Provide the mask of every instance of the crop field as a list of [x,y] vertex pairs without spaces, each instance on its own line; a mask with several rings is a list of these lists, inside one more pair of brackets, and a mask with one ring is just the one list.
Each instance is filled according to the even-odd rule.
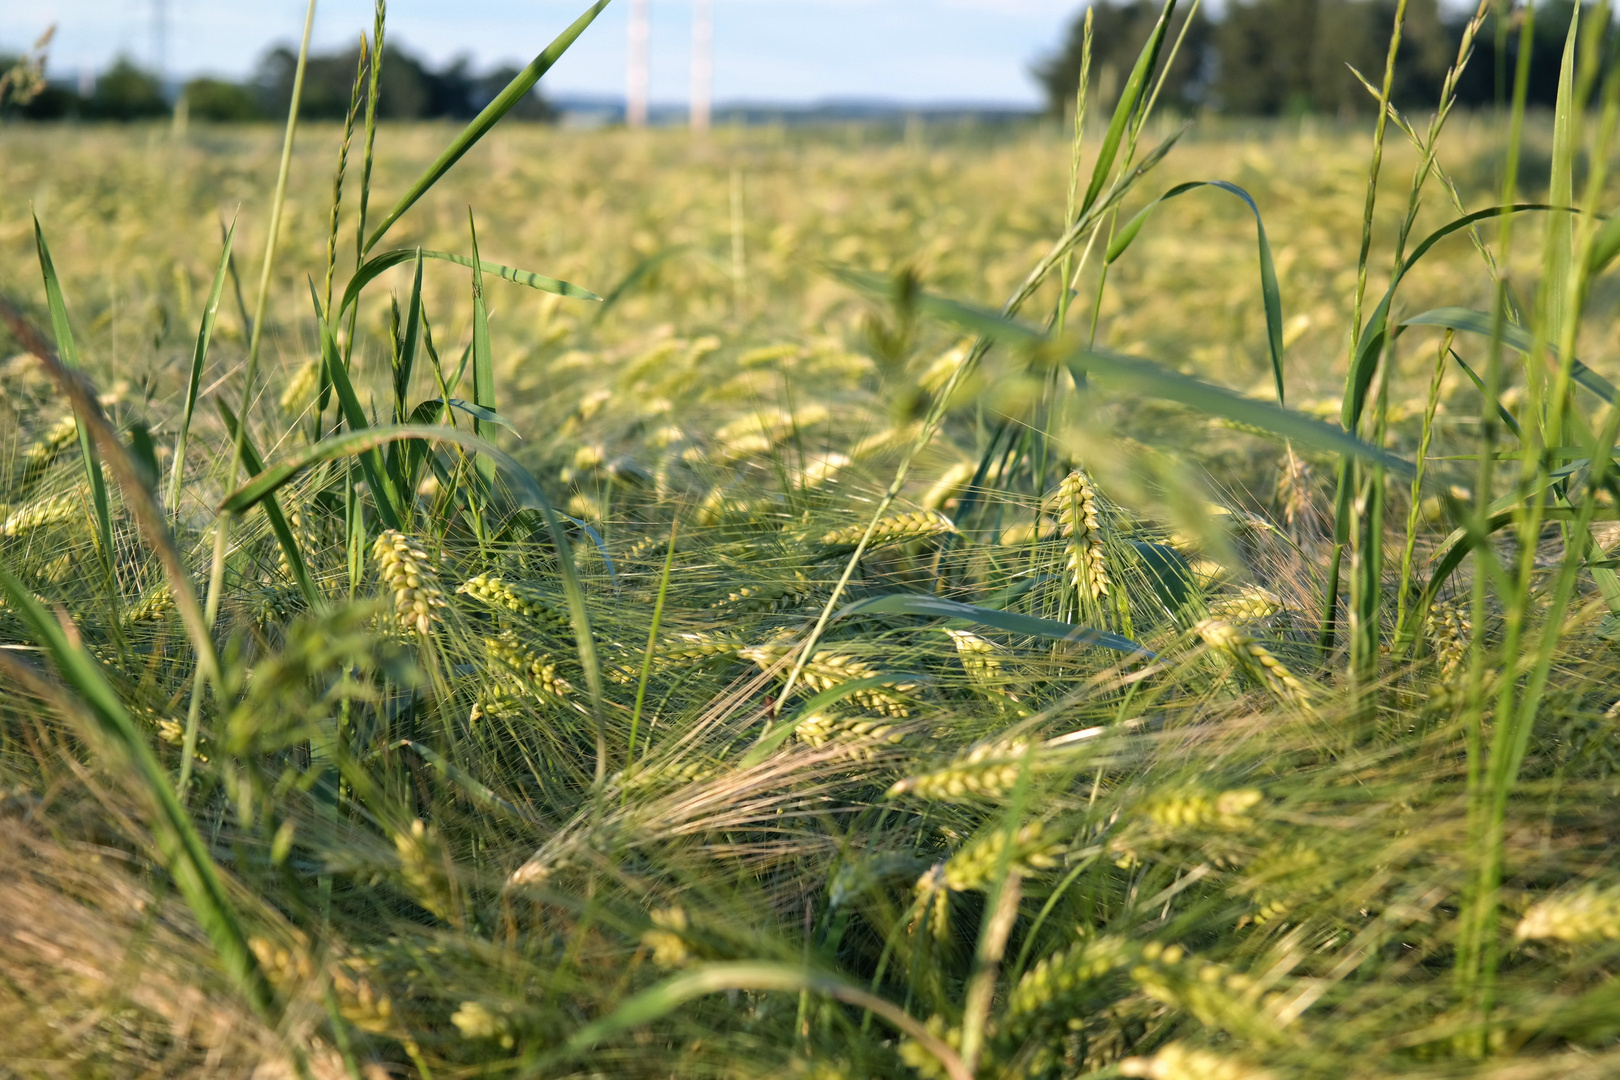
[[1609,457],[1620,427],[1613,157],[1620,77],[1596,34],[1568,48],[1559,110],[1256,122],[1154,114],[1155,36],[1119,99],[1069,122],[639,131],[369,123],[363,69],[349,127],[0,126],[0,881],[0,1077],[935,1077],[946,1078],[1608,1077],[1620,1073],[1620,872],[1611,856],[1620,781],[1620,493]]

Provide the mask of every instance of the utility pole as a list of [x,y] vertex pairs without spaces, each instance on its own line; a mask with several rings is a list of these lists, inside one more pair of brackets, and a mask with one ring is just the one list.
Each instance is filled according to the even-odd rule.
[[630,0],[629,25],[626,121],[630,128],[637,129],[645,127],[648,120],[649,72],[649,29],[648,0]]
[[712,55],[713,26],[712,13],[712,0],[694,0],[694,11],[691,66],[690,123],[692,134],[700,136],[706,134],[711,127],[713,66]]
[[152,0],[151,23],[151,42],[153,71],[164,93],[168,91],[168,0]]

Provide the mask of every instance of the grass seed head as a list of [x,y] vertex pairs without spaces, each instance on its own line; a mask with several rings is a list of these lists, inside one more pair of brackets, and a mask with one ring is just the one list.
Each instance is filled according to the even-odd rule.
[[78,437],[77,417],[70,415],[59,420],[36,442],[23,452],[25,467],[24,481],[31,480],[51,464],[60,453]]
[[655,909],[649,916],[653,926],[642,934],[642,944],[652,951],[654,961],[661,966],[673,968],[684,965],[692,956],[685,937],[690,922],[684,909],[678,906]]
[[487,637],[483,639],[491,673],[498,689],[517,695],[529,694],[545,700],[560,700],[567,697],[573,688],[566,680],[557,675],[555,663],[549,658],[536,653],[525,645],[510,631],[496,637]]
[[298,368],[288,382],[279,400],[279,405],[284,412],[295,416],[300,414],[314,401],[319,388],[320,374],[320,360],[311,358]]
[[[805,664],[800,681],[807,688],[816,692],[824,692],[851,681],[875,677],[881,674],[878,670],[850,655],[817,653]],[[854,691],[848,698],[864,708],[891,717],[904,717],[910,715],[908,701],[899,695],[915,690],[915,684],[896,682],[893,693],[883,688],[870,688]],[[761,669],[768,670],[779,663],[787,654],[789,647],[782,642],[769,642],[758,646],[751,646],[738,651],[739,658],[756,663]]]
[[504,1003],[496,1009],[477,1001],[464,1001],[450,1017],[452,1023],[461,1033],[462,1038],[468,1040],[491,1040],[496,1042],[504,1049],[512,1049],[516,1043],[507,1014],[511,1009],[511,1004]]
[[1134,961],[1139,950],[1132,943],[1118,938],[1105,937],[1095,940],[1081,942],[1043,958],[1026,972],[1009,994],[1007,1007],[1008,1017],[1014,1023],[1054,1005],[1061,1005],[1066,997],[1074,991]]

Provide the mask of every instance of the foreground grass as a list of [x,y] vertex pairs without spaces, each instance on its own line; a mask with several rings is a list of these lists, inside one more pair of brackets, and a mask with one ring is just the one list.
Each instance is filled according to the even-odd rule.
[[[6,129],[0,177],[13,196],[0,205],[8,325],[26,353],[8,363],[0,534],[0,804],[11,843],[0,848],[0,1075],[629,1076],[1599,1076],[1613,1073],[1620,887],[1607,854],[1617,787],[1611,389],[1568,363],[1576,352],[1601,373],[1614,350],[1603,231],[1588,216],[1492,217],[1443,241],[1399,284],[1396,319],[1430,313],[1384,350],[1376,311],[1398,254],[1458,215],[1438,175],[1409,203],[1416,154],[1390,141],[1362,258],[1367,133],[1306,129],[1191,135],[1142,179],[1106,155],[1094,120],[1077,180],[1054,132],[727,132],[696,148],[680,135],[496,130],[368,253],[404,252],[345,317],[364,127],[353,136],[330,295],[325,284],[337,129],[301,132],[255,358],[250,321],[277,157],[273,133]],[[1462,205],[1573,200],[1576,146],[1605,162],[1615,91],[1603,83],[1585,131],[1516,141],[1500,118],[1453,118],[1439,157]],[[1199,178],[1241,184],[1263,213],[1283,306],[1267,317],[1249,209],[1213,189],[1165,203],[1125,252],[1109,242],[1159,192]],[[369,194],[371,227],[454,132],[382,128]],[[1016,319],[945,300],[1012,296],[1067,228],[1078,289],[1060,327],[1041,332],[1059,290],[1038,279]],[[1063,197],[1097,161],[1126,217]],[[1174,131],[1149,120],[1121,153],[1135,163]],[[1497,164],[1515,153],[1546,168],[1519,192]],[[503,265],[565,278],[533,292],[497,279]],[[240,201],[234,278],[219,235]],[[483,259],[484,270],[416,255],[417,247]]]

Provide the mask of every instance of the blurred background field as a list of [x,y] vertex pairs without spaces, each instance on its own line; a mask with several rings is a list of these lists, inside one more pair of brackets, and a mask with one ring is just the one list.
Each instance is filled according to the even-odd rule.
[[[506,413],[524,437],[508,446],[533,465],[554,469],[582,440],[620,453],[669,423],[707,432],[761,407],[820,400],[834,409],[817,452],[845,452],[888,423],[890,406],[866,336],[874,305],[828,272],[836,266],[890,274],[909,268],[939,292],[993,306],[1013,289],[1060,230],[1070,148],[1058,123],[969,124],[729,127],[697,143],[682,129],[583,132],[522,125],[499,129],[402,224],[398,244],[453,251],[467,245],[466,209],[473,206],[488,259],[557,276],[605,295],[626,284],[611,309],[498,285],[492,327]],[[87,361],[109,382],[141,382],[131,393],[160,403],[180,394],[222,224],[239,213],[239,250],[260,246],[279,133],[251,126],[199,126],[179,136],[166,125],[11,128],[0,180],[16,196],[0,208],[0,237],[14,254],[0,274],[0,290],[27,297],[33,211],[55,236],[56,263],[83,327]],[[1366,125],[1309,117],[1277,121],[1202,119],[1144,185],[1156,194],[1186,180],[1227,179],[1252,193],[1278,261],[1292,403],[1336,417],[1348,354],[1347,326],[1357,281],[1354,242],[1365,192]],[[1098,341],[1262,396],[1271,384],[1251,213],[1231,198],[1193,194],[1166,205],[1111,273],[1098,324]],[[317,353],[306,275],[321,276],[335,128],[306,123],[295,154],[286,213],[288,245],[277,266],[267,356],[289,377]],[[1448,303],[1483,307],[1491,286],[1466,234],[1452,238],[1414,273],[1404,298],[1414,312]],[[1442,162],[1466,207],[1484,205],[1499,182],[1502,141],[1492,120],[1456,118]],[[432,125],[384,125],[376,189],[386,197],[422,169],[453,129]],[[464,271],[431,267],[423,287],[444,319],[441,347],[459,355],[471,331]],[[388,293],[407,289],[409,267],[394,270],[361,307],[372,345],[356,352],[358,379],[384,380]],[[1414,157],[1409,145],[1391,142],[1374,251],[1391,245]],[[1426,388],[1428,357],[1413,357],[1396,390],[1407,432]],[[243,320],[229,301],[219,323],[219,356],[244,353]],[[937,325],[909,360],[919,375],[957,343]],[[1534,118],[1525,174],[1533,186],[1546,152],[1545,116]],[[1435,191],[1419,217],[1419,235],[1456,215],[1449,198]],[[1616,347],[1614,320],[1600,316],[1587,323],[1588,354]],[[1593,298],[1595,312],[1611,311],[1618,293],[1606,285]],[[1533,277],[1537,238],[1524,233],[1521,253]],[[1166,120],[1144,137],[1152,143],[1183,129]],[[1153,437],[1195,445],[1181,425]],[[1374,262],[1370,287],[1382,289],[1389,268]],[[1050,307],[1057,293],[1047,284],[1036,307]]]

